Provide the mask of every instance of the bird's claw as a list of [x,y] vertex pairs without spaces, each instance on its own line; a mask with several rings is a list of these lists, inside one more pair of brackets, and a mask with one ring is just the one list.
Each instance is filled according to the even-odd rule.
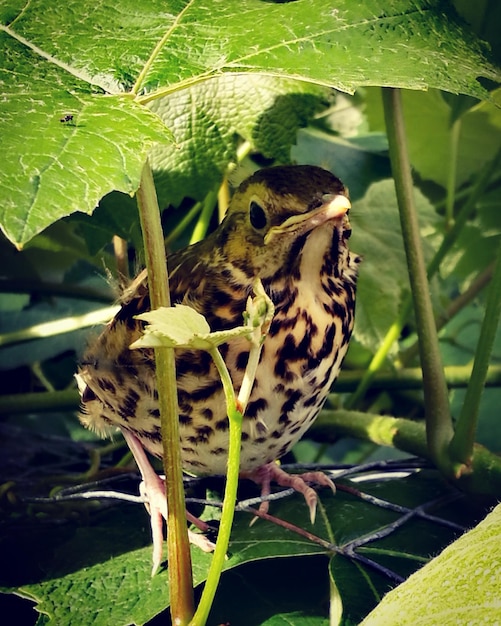
[[[242,477],[252,480],[256,483],[261,486],[261,496],[266,498],[270,493],[270,485],[272,480],[280,486],[293,489],[303,495],[309,510],[311,523],[315,523],[317,500],[318,500],[316,492],[308,483],[313,483],[322,486],[328,487],[336,494],[336,488],[334,482],[321,471],[306,472],[302,474],[290,475],[278,466],[275,462],[271,462],[264,465],[251,472],[243,473]],[[260,505],[258,510],[262,513],[267,513],[269,508],[269,501],[265,500]]]

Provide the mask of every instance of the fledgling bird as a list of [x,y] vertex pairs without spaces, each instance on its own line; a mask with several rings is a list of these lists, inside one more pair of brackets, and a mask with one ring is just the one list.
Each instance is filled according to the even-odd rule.
[[[317,495],[308,482],[334,487],[330,480],[320,471],[290,477],[274,462],[288,452],[315,420],[340,369],[353,329],[358,256],[348,250],[351,229],[347,214],[350,207],[347,191],[341,181],[328,171],[312,166],[283,166],[260,170],[242,183],[233,196],[226,217],[209,237],[168,257],[171,302],[188,305],[206,317],[212,331],[240,327],[247,300],[258,277],[275,306],[275,314],[266,337],[243,424],[240,475],[258,482],[267,495],[272,479],[282,486],[291,486],[302,493],[313,511]],[[117,426],[121,429],[139,465],[148,494],[157,562],[161,556],[162,520],[166,513],[162,484],[150,466],[143,449],[160,458],[162,449],[153,349],[129,350],[129,346],[140,337],[144,324],[134,317],[150,309],[145,271],[124,296],[121,309],[85,355],[78,375],[82,398],[82,422],[104,435]],[[222,386],[215,366],[208,352],[176,349],[176,364],[182,461],[185,470],[196,475],[225,475],[226,469],[229,425]],[[238,393],[251,347],[247,338],[237,338],[220,347]],[[190,533],[190,539],[206,550],[213,546],[201,534]]]

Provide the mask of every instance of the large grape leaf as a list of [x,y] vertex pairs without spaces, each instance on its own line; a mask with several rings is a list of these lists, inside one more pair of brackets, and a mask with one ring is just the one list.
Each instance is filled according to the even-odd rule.
[[[315,616],[313,624],[321,623],[329,614],[328,582],[330,578],[334,599],[341,603],[344,623],[358,623],[395,583],[383,569],[405,578],[438,552],[461,532],[461,527],[470,526],[483,516],[482,510],[437,479],[436,473],[421,472],[415,475],[395,480],[381,477],[358,482],[343,482],[347,488],[359,488],[367,495],[363,497],[341,491],[343,481],[337,482],[340,489],[335,496],[326,490],[321,491],[315,525],[310,524],[308,508],[299,494],[270,504],[270,513],[292,525],[289,529],[261,519],[249,527],[252,513],[237,513],[225,568],[236,572],[245,566],[260,565],[258,580],[248,580],[249,597],[262,597],[261,615],[273,616],[279,609],[273,605],[275,587],[280,590],[280,612],[288,613],[287,623],[305,626],[305,614]],[[14,572],[0,569],[0,583],[5,591],[12,591],[14,578],[16,592],[35,601],[38,610],[48,616],[48,624],[124,625],[145,623],[169,605],[166,568],[151,579],[151,551],[146,512],[125,507],[100,513],[83,525],[52,529],[40,524],[26,536],[27,529],[20,525],[7,536],[0,537],[1,546],[9,561],[16,555]],[[287,593],[290,573],[285,568],[283,584],[278,586],[273,574],[276,561],[299,558],[322,557],[316,583],[321,585],[323,604],[318,606],[318,590],[310,595],[309,585],[298,591],[298,599]],[[230,590],[231,602],[227,601],[224,594],[217,599],[215,610],[219,620],[208,623],[244,623],[245,597],[235,595],[235,587]],[[192,553],[195,585],[205,581],[211,556],[194,549]],[[362,583],[368,592],[362,602],[357,591]],[[294,527],[312,533],[312,537],[294,532]],[[366,561],[352,561],[357,554]],[[299,604],[302,611],[294,616]]]
[[[290,3],[235,0],[208,5],[202,0],[155,0],[148,3],[72,0],[55,5],[49,0],[34,0],[27,4],[18,0],[6,0],[0,8],[0,84],[3,96],[0,106],[0,132],[5,152],[10,157],[2,163],[0,225],[8,237],[20,247],[52,222],[75,211],[91,213],[102,196],[114,189],[133,194],[138,187],[142,166],[152,145],[171,136],[159,119],[141,105],[224,73],[258,73],[310,81],[351,92],[361,85],[389,85],[418,89],[434,87],[484,98],[488,94],[476,78],[500,79],[500,72],[487,60],[485,50],[470,32],[463,27],[449,4],[438,0],[349,1],[299,0]],[[232,111],[231,97],[226,106]]]

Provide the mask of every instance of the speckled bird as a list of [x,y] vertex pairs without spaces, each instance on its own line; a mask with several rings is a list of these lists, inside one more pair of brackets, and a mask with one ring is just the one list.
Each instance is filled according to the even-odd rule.
[[[347,190],[341,181],[331,173],[315,166],[284,166],[260,170],[244,181],[234,193],[226,216],[217,229],[204,240],[169,256],[168,262],[171,302],[188,305],[206,317],[212,331],[239,327],[256,279],[260,279],[276,310],[263,346],[250,399],[244,416],[241,455],[241,476],[256,480],[267,494],[272,480],[300,491],[314,510],[317,495],[308,482],[332,486],[331,481],[319,471],[290,477],[274,462],[288,452],[315,420],[338,374],[348,346],[354,322],[355,294],[359,257],[348,249],[351,229],[347,213],[350,207]],[[142,273],[123,297],[122,308],[85,355],[78,375],[82,398],[82,422],[104,435],[117,427],[122,431],[137,461],[151,499],[155,479],[143,449],[157,457],[163,456],[153,350],[149,349],[130,350],[129,346],[142,335],[143,323],[134,317],[150,309],[146,272]],[[208,352],[176,349],[176,358],[181,450],[184,469],[196,475],[223,475],[226,471],[229,425],[222,386],[215,366]],[[238,393],[248,359],[249,341],[239,337],[220,347]],[[211,548],[198,537],[189,536],[205,549]],[[165,504],[158,505],[165,517]]]

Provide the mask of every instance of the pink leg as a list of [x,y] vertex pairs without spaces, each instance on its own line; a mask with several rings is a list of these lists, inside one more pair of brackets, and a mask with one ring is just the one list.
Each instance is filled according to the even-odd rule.
[[[120,429],[133,455],[142,477],[140,492],[147,500],[146,506],[150,514],[153,545],[153,563],[152,576],[158,569],[162,560],[163,546],[163,519],[167,519],[167,507],[165,493],[164,482],[154,471],[140,442],[134,435],[124,429]],[[215,545],[204,536],[188,530],[189,542],[200,547],[203,551],[210,552],[214,550]],[[206,529],[206,525],[192,515],[187,513],[187,518],[201,528]]]
[[[272,480],[282,487],[292,488],[303,495],[309,509],[311,522],[314,523],[316,514],[317,495],[314,489],[307,484],[309,482],[328,487],[335,493],[336,489],[334,484],[323,472],[317,471],[294,475],[289,474],[282,469],[274,462],[270,462],[250,472],[241,473],[241,477],[250,479],[262,487],[261,496],[267,496],[270,492],[270,484]],[[268,512],[269,506],[269,502],[266,501],[261,503],[259,510],[262,512]]]

